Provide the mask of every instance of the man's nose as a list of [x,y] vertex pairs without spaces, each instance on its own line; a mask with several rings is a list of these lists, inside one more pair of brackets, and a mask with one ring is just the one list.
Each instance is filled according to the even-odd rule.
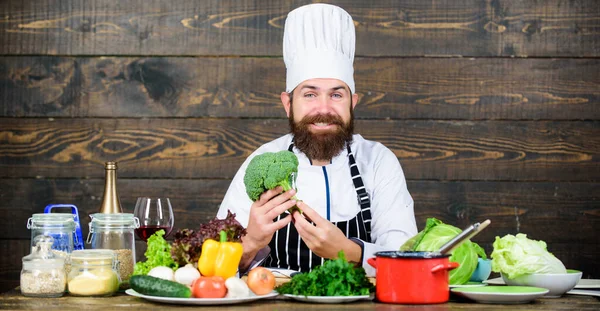
[[319,96],[318,100],[317,101],[317,111],[324,114],[327,114],[333,111],[332,106],[332,104],[330,98],[327,96]]

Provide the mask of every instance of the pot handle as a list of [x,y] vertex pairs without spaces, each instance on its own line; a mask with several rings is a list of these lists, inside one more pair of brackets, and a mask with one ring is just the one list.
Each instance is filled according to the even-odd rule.
[[377,268],[376,260],[375,256],[374,258],[368,258],[367,261],[368,264],[375,268]]
[[431,270],[432,273],[434,273],[446,270],[451,270],[457,268],[459,265],[459,263],[455,262],[447,262],[449,263],[440,264],[436,266],[434,266]]

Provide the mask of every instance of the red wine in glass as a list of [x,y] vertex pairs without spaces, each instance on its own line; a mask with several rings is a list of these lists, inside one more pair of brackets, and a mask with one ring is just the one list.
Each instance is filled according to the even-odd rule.
[[171,228],[167,226],[155,226],[151,225],[149,226],[141,226],[135,230],[136,233],[139,238],[145,241],[153,234],[157,231],[161,230],[161,229],[165,231],[165,235],[163,236],[168,236],[172,230],[172,226]]
[[157,198],[141,197],[137,199],[134,214],[138,219],[141,226],[134,230],[139,238],[145,241],[153,234],[161,229],[165,231],[165,238],[171,233],[174,223],[174,219],[172,207],[169,198]]

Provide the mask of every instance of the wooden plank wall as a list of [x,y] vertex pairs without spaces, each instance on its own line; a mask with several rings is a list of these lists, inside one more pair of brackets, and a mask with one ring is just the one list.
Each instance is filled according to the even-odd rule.
[[[9,0],[0,2],[0,255],[0,290],[6,290],[18,284],[22,256],[27,255],[30,239],[25,221],[51,203],[73,203],[79,207],[85,235],[90,214],[99,209],[103,190],[103,161],[119,161],[119,190],[125,211],[132,212],[136,196],[170,196],[176,209],[176,228],[192,228],[213,217],[231,179],[241,162],[258,146],[287,132],[287,121],[278,99],[284,88],[285,69],[281,55],[284,20],[288,11],[310,1],[220,0],[193,1],[131,0]],[[450,1],[430,0],[332,1],[348,10],[355,19],[357,37],[356,82],[361,101],[356,110],[357,131],[369,139],[381,141],[394,151],[404,167],[420,229],[428,216],[462,227],[490,217],[492,225],[476,238],[490,253],[494,237],[521,232],[547,242],[550,250],[569,267],[583,270],[585,277],[599,278],[600,170],[600,7],[595,0],[564,1],[476,0]]]

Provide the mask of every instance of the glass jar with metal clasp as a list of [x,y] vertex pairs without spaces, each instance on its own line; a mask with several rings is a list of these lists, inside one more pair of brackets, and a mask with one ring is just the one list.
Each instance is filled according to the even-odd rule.
[[118,265],[118,271],[121,281],[121,288],[127,288],[129,279],[133,272],[133,269],[136,261],[135,256],[135,235],[134,230],[139,227],[139,220],[130,213],[111,214],[97,213],[91,215],[92,220],[89,224],[89,232],[86,243],[90,244],[92,249],[108,249],[114,251]]
[[62,297],[65,291],[66,285],[65,258],[54,254],[52,250],[54,240],[51,236],[39,235],[34,239],[35,246],[32,249],[32,253],[22,258],[22,270],[20,276],[20,288],[21,292],[24,296],[35,297]]
[[39,213],[37,214],[33,214],[31,218],[28,219],[27,228],[31,230],[31,249],[35,248],[35,238],[38,236],[49,236],[53,238],[53,244],[51,245],[51,249],[55,254],[67,259],[69,254],[73,251],[74,245],[75,222],[72,214],[58,213]]
[[67,278],[68,289],[70,295],[79,296],[108,296],[112,295],[118,290],[120,281],[117,271],[119,265],[113,250],[95,249],[97,250],[75,250],[71,255],[71,269]]

